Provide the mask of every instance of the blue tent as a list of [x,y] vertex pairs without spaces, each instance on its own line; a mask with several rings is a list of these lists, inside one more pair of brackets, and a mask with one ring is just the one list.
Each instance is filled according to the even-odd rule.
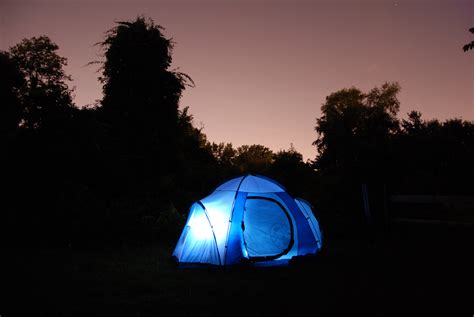
[[293,199],[286,191],[284,187],[273,180],[262,176],[247,175],[232,179],[219,186],[213,193],[192,205],[189,214],[186,224],[173,253],[173,257],[180,265],[191,266],[201,264],[207,264],[220,266],[241,264],[245,262],[257,265],[272,265],[287,264],[292,257],[315,254],[322,248],[322,238],[318,223],[308,202],[300,198]]

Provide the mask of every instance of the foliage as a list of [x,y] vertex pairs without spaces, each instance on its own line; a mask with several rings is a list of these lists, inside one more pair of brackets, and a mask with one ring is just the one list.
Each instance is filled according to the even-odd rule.
[[380,168],[386,168],[385,162],[389,154],[389,147],[390,138],[398,131],[399,123],[396,116],[399,110],[399,102],[397,97],[400,87],[398,83],[384,83],[380,88],[376,87],[367,93],[363,93],[358,88],[343,89],[328,96],[321,109],[322,115],[317,121],[315,129],[318,134],[317,140],[313,143],[318,149],[318,155],[315,162],[315,167],[319,169],[340,169],[360,177],[366,177],[369,172],[375,175]]
[[102,75],[100,80],[103,84],[103,90],[104,96],[101,104],[104,112],[118,127],[133,129],[140,138],[144,136],[153,136],[162,143],[175,135],[178,116],[178,107],[179,99],[188,81],[193,82],[188,75],[178,72],[169,70],[172,60],[173,41],[162,34],[162,27],[140,17],[132,22],[118,22],[116,27],[108,31],[105,40],[100,43],[105,51],[105,60],[102,67]]
[[273,155],[273,161],[268,172],[271,177],[283,184],[292,195],[304,198],[307,200],[314,202],[315,200],[314,185],[316,184],[315,179],[315,172],[310,163],[304,163],[302,154],[297,151],[291,143],[290,148],[286,150],[281,150]]
[[470,181],[474,176],[472,165],[474,158],[474,123],[458,119],[449,119],[443,122],[436,120],[423,120],[420,112],[413,111],[408,114],[408,119],[402,121],[402,128],[397,138],[395,154],[396,168],[398,175],[395,179],[398,190],[429,193],[460,194],[470,194]]
[[[471,41],[471,42],[464,45],[463,48],[463,49],[465,52],[469,50],[474,49],[474,41]],[[471,28],[468,30],[472,33],[474,33],[474,27],[472,28]]]
[[233,147],[232,143],[226,143],[222,142],[218,144],[213,142],[214,143],[210,144],[209,145],[213,155],[216,159],[219,164],[223,165],[228,167],[232,165],[235,158],[237,154],[237,150],[233,148]]
[[21,103],[22,107],[21,112],[22,114],[21,123],[23,127],[32,129],[41,127],[48,124],[54,124],[61,120],[65,120],[69,110],[73,107],[72,98],[72,92],[66,83],[71,80],[70,76],[66,75],[64,68],[67,64],[67,59],[56,54],[59,48],[48,36],[41,36],[22,40],[20,43],[10,48],[9,52],[11,57],[19,69],[24,79],[25,84],[21,86],[20,94],[22,101]]
[[25,79],[17,63],[14,61],[9,53],[0,51],[0,100],[2,100],[2,106],[0,109],[0,136],[12,136],[17,131],[22,118],[21,107],[21,91],[24,91]]
[[273,161],[273,152],[268,148],[262,145],[256,144],[251,145],[243,145],[237,148],[235,157],[233,162],[238,169],[241,173],[265,173],[269,168]]
[[384,224],[387,193],[442,195],[466,194],[473,193],[469,181],[474,175],[471,163],[474,159],[474,123],[457,119],[450,119],[443,122],[436,120],[424,121],[420,112],[414,111],[409,112],[406,119],[398,120],[399,103],[397,95],[401,87],[396,83],[385,83],[379,88],[375,88],[364,94],[358,88],[343,89],[329,95],[322,107],[322,116],[318,118],[315,129],[319,137],[313,144],[318,147],[318,154],[314,162],[319,185],[315,190],[321,195],[316,204],[318,208],[329,214],[334,213],[350,218],[352,223],[363,222],[362,184],[367,187],[371,212],[376,224]]

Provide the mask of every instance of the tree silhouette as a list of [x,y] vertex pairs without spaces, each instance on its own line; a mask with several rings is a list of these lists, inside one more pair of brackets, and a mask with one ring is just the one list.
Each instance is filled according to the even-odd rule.
[[214,156],[219,164],[229,167],[233,164],[233,161],[237,153],[237,151],[233,148],[232,143],[226,143],[222,142],[217,144],[218,143],[213,143],[209,145]]
[[474,133],[474,123],[457,119],[450,119],[443,122],[434,119],[426,121],[422,119],[421,113],[413,111],[408,114],[408,119],[404,119],[401,124],[402,128],[398,135],[394,155],[396,175],[399,183],[397,187],[407,192],[434,194],[439,193],[449,194],[456,193],[469,193],[469,181],[474,177],[470,162],[474,159]]
[[238,169],[242,173],[261,173],[263,174],[267,172],[270,166],[273,161],[273,152],[268,148],[262,145],[256,144],[252,145],[243,145],[237,148],[237,152],[234,159],[234,164]]
[[416,111],[412,111],[408,113],[408,120],[403,119],[401,124],[404,132],[405,132],[411,135],[415,135],[421,132],[421,131],[424,127],[424,124],[422,119],[422,115],[420,112]]
[[268,172],[271,177],[277,180],[281,183],[295,196],[303,197],[308,200],[314,200],[314,178],[315,174],[310,162],[304,163],[302,154],[297,151],[292,144],[291,144],[289,149],[279,151],[273,155],[273,162]]
[[178,113],[179,99],[187,83],[190,79],[187,75],[169,69],[172,61],[173,42],[162,34],[162,27],[140,17],[132,22],[118,22],[116,27],[108,31],[106,38],[101,44],[105,51],[105,60],[102,67],[103,99],[101,103],[104,116],[123,140],[130,140],[126,146],[127,151],[131,151],[136,155],[144,155],[143,150],[154,148],[158,145],[171,144],[175,140],[178,120]]
[[64,70],[67,60],[57,54],[59,47],[46,36],[27,38],[10,48],[8,53],[2,53],[2,66],[7,72],[2,72],[2,77],[6,78],[6,85],[2,87],[7,102],[4,109],[9,108],[8,129],[11,133],[3,163],[8,167],[2,177],[8,188],[3,209],[12,229],[17,231],[16,236],[18,240],[34,237],[39,241],[54,240],[54,236],[61,235],[68,231],[70,202],[66,197],[73,197],[82,184],[75,173],[80,170],[84,171],[79,164],[82,151],[81,145],[86,140],[80,137],[81,131],[74,117],[77,111],[72,102],[72,91],[68,86],[69,77]]
[[[100,80],[103,85],[103,97],[97,110],[98,121],[104,128],[103,157],[101,161],[105,162],[101,187],[103,196],[112,203],[118,220],[117,228],[124,230],[132,222],[145,233],[152,229],[143,219],[157,218],[161,212],[171,212],[175,208],[184,214],[191,201],[200,197],[219,176],[216,162],[209,148],[205,134],[193,125],[193,118],[188,112],[188,108],[179,109],[180,98],[185,88],[194,84],[189,76],[170,68],[174,42],[163,34],[163,28],[142,17],[138,17],[134,20],[117,22],[116,26],[108,31],[103,41],[99,43],[104,50],[104,59],[102,63]],[[166,210],[162,210],[163,206],[168,206]]]
[[26,128],[34,129],[49,124],[46,121],[58,123],[58,121],[63,120],[69,111],[73,106],[71,92],[66,82],[72,79],[65,73],[64,68],[67,64],[67,59],[58,55],[56,51],[60,48],[46,36],[41,36],[28,39],[24,39],[18,44],[10,48],[10,53],[11,57],[18,66],[25,80],[20,92],[23,106],[22,112],[21,125]]
[[379,88],[375,88],[365,94],[356,88],[344,89],[329,95],[322,107],[322,116],[318,118],[315,129],[318,134],[317,140],[312,143],[318,147],[318,155],[314,165],[319,169],[326,169],[341,168],[355,171],[375,168],[382,163],[387,154],[388,139],[397,131],[399,122],[396,116],[399,109],[399,102],[396,96],[401,87],[396,83],[385,83]]
[[389,182],[394,167],[393,158],[393,141],[399,129],[399,122],[396,116],[399,109],[399,102],[397,97],[400,87],[397,83],[385,83],[380,87],[375,87],[366,94],[356,88],[343,89],[329,95],[321,108],[322,116],[317,120],[315,129],[319,137],[313,144],[317,146],[318,154],[314,162],[314,167],[317,171],[320,183],[319,188],[320,195],[319,208],[328,212],[348,217],[353,224],[364,224],[364,220],[361,199],[361,184],[369,185],[370,197],[378,197],[371,204],[376,205],[379,212],[374,214],[376,223],[383,223],[383,192],[384,184]]
[[[471,41],[471,42],[464,45],[463,48],[463,49],[465,52],[469,50],[474,49],[474,41]],[[472,33],[474,33],[474,27],[472,28],[471,28],[468,30]]]
[[18,129],[22,116],[21,91],[24,91],[25,80],[24,77],[15,61],[11,58],[10,54],[6,52],[0,52],[0,98],[2,106],[0,110],[0,133],[2,137],[12,137]]
[[118,22],[116,26],[108,31],[104,40],[100,44],[105,51],[100,80],[103,85],[103,98],[98,113],[99,118],[106,128],[108,140],[106,146],[111,168],[122,171],[118,176],[111,172],[112,186],[119,190],[147,191],[145,188],[162,188],[165,197],[169,197],[178,186],[176,178],[183,166],[183,160],[187,159],[184,154],[184,143],[191,144],[184,140],[182,134],[191,133],[193,138],[197,135],[184,120],[186,115],[179,117],[179,100],[185,87],[193,81],[185,74],[170,69],[172,59],[173,41],[165,37],[162,32],[163,28],[140,16],[133,21]]

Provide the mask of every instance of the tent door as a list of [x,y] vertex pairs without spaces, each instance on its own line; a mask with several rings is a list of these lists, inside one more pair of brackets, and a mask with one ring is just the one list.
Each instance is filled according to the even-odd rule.
[[275,259],[285,254],[290,250],[294,243],[293,235],[294,231],[290,216],[284,206],[276,200],[265,197],[248,197],[245,204],[243,221],[242,226],[245,246],[250,259],[256,261],[266,261]]

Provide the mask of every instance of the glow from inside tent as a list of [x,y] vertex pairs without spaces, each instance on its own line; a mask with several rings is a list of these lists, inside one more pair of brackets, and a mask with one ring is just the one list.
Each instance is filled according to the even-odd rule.
[[192,231],[195,238],[200,239],[207,239],[212,233],[208,220],[205,214],[203,213],[198,213],[200,214],[195,214],[195,215],[191,224]]

